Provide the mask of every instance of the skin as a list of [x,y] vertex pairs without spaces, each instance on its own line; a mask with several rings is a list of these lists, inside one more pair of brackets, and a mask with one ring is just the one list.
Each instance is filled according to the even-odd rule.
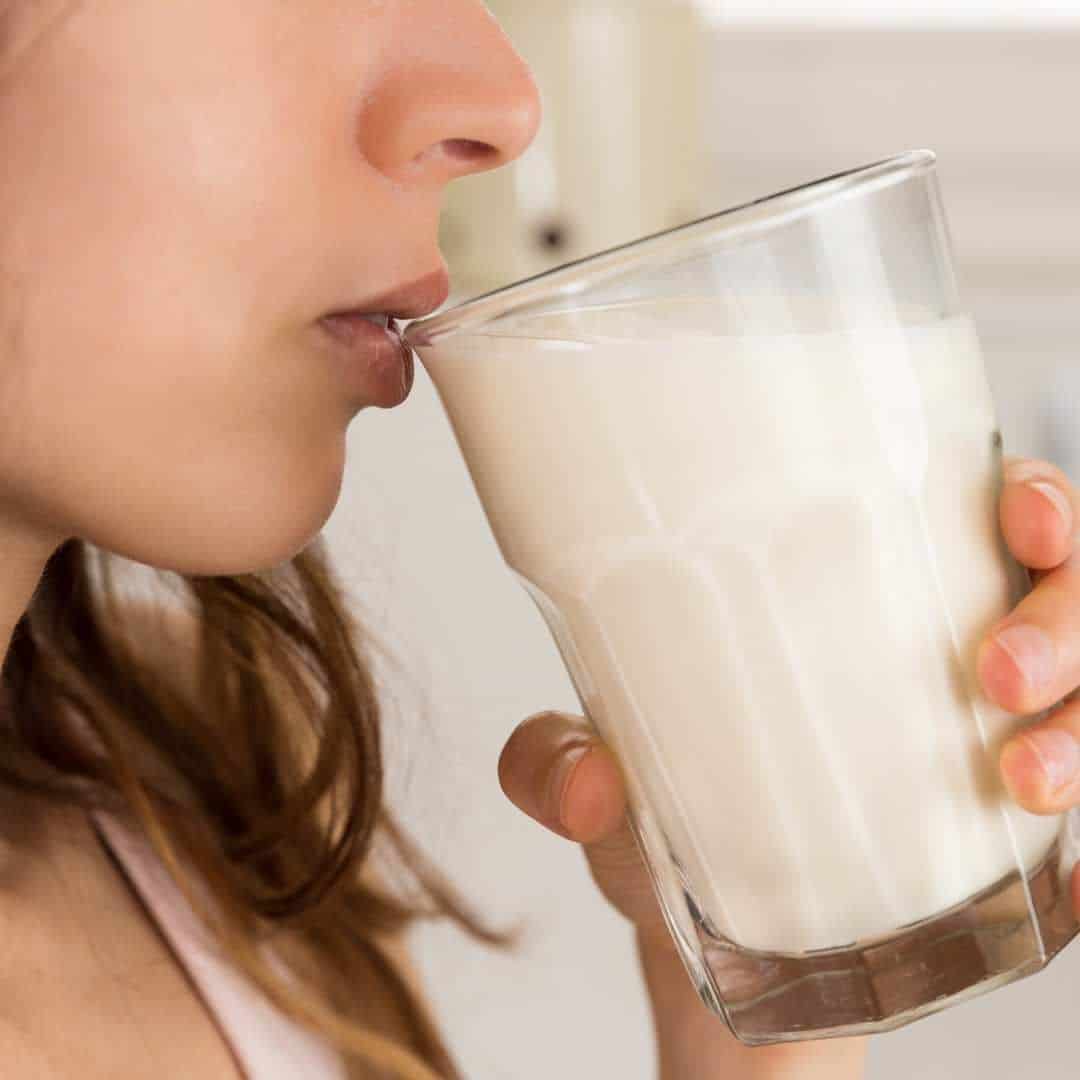
[[[529,146],[540,121],[539,93],[524,63],[478,0],[326,0],[315,7],[278,0],[200,0],[148,4],[143,0],[0,0],[0,358],[0,652],[4,652],[52,551],[73,535],[135,561],[185,574],[240,574],[270,568],[294,556],[319,534],[341,494],[348,425],[378,394],[345,395],[317,318],[331,311],[361,305],[445,267],[436,242],[443,189],[456,178],[511,162]],[[827,1061],[831,1077],[860,1068],[861,1040],[746,1051],[701,1007],[675,954],[624,818],[626,801],[617,764],[581,717],[547,713],[526,720],[506,744],[498,777],[508,797],[535,820],[582,847],[602,894],[635,926],[667,1075],[688,1080],[692,1068],[738,1067],[730,1075],[792,1076]],[[1061,472],[1038,461],[1025,466],[1056,489],[1070,516],[1062,522],[1045,494],[1017,480],[1001,496],[1002,529],[1017,558],[1041,572],[1038,587],[1005,622],[1032,621],[1047,633],[1060,661],[1048,688],[1026,689],[1009,655],[986,643],[979,672],[990,696],[1020,714],[1050,706],[1080,683],[1080,575],[1073,563],[1077,496]],[[93,1044],[104,1018],[84,1003],[119,1000],[116,987],[79,998],[86,1031],[72,1041],[82,1055],[105,1041],[114,1055],[100,1075],[114,1077],[131,1058],[120,1021],[140,1016],[142,1035],[156,1032],[134,970],[172,971],[114,873],[100,862],[76,872],[96,889],[91,902],[56,903],[85,922],[102,910],[130,956],[128,1011]],[[1066,705],[1004,750],[1004,774],[1020,804],[1037,813],[1058,812],[1080,801],[1080,780],[1051,793],[1036,769],[1054,750],[1035,741],[1049,732],[1059,750],[1080,734],[1080,713]],[[56,924],[43,919],[16,935],[21,971],[81,970],[72,945],[57,956]],[[157,1017],[163,1041],[189,1049],[177,1075],[226,1075],[225,1062],[193,1069],[192,1018],[178,1021],[175,1003]],[[5,925],[70,894],[54,883],[14,890],[0,910]],[[89,834],[67,831],[72,854],[52,856],[57,869],[91,859]],[[59,1008],[56,984],[40,1001],[24,985],[26,1024]],[[27,1054],[49,1037],[47,1027],[18,1051]],[[162,986],[159,999],[179,1003],[175,986]],[[102,949],[88,948],[84,963],[101,963]]]

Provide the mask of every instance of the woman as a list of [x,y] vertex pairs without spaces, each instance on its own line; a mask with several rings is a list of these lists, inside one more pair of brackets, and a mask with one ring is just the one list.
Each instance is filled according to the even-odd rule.
[[[419,317],[443,303],[448,283],[435,240],[441,196],[449,181],[513,161],[531,142],[539,121],[538,94],[527,70],[479,0],[229,0],[0,0],[0,537],[0,630],[4,651],[0,768],[2,970],[0,1056],[10,1077],[458,1076],[401,947],[401,932],[415,917],[451,916],[483,942],[508,945],[514,936],[488,929],[424,860],[382,806],[381,742],[367,636],[351,619],[318,537],[341,491],[348,423],[367,406],[391,407],[404,397],[401,366],[373,364],[357,383],[343,380],[343,310]],[[665,1078],[860,1076],[864,1039],[745,1049],[697,999],[669,939],[629,832],[618,766],[581,717],[545,714],[524,721],[503,749],[498,779],[518,807],[583,849],[600,890],[634,926]],[[1057,702],[1080,682],[1080,577],[1071,558],[1077,496],[1059,470],[1038,461],[1015,467],[1001,499],[1002,526],[1013,552],[1043,578],[980,655],[980,674],[992,696],[1019,713]],[[1002,768],[1021,804],[1038,813],[1075,804],[1078,714],[1068,705],[1006,749]],[[115,556],[152,569],[175,600],[152,607],[121,599],[109,572]],[[183,925],[180,895],[219,943],[229,969],[208,970]],[[415,899],[402,899],[402,872],[410,872]]]

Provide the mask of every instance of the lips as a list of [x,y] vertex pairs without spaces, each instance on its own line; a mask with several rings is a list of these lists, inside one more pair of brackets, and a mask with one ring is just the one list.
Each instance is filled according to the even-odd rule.
[[411,348],[404,342],[398,319],[413,320],[430,314],[444,304],[451,290],[448,270],[444,262],[439,268],[416,280],[375,296],[331,310],[318,319],[319,327],[337,346],[344,359],[341,367],[349,394],[360,401],[385,407],[391,407],[405,400],[412,388],[414,377],[414,362]]
[[358,302],[349,302],[330,314],[388,314],[399,319],[409,320],[422,318],[432,313],[444,304],[449,296],[450,284],[449,272],[444,264],[436,270],[412,282],[374,296],[369,296]]
[[400,404],[409,396],[414,380],[414,364],[411,351],[402,339],[400,326],[395,319],[385,315],[367,315],[356,313],[339,313],[321,317],[319,324],[343,355],[342,372],[350,396],[387,409]]

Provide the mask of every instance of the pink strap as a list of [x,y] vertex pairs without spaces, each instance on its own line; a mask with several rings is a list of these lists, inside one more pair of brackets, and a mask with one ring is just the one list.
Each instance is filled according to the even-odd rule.
[[[104,810],[90,811],[91,820],[124,869],[134,890],[141,896],[182,965],[192,979],[249,1080],[344,1080],[346,1075],[342,1059],[330,1045],[280,1012],[262,993],[224,960],[143,834]],[[272,953],[267,953],[271,965],[284,974],[284,966]]]

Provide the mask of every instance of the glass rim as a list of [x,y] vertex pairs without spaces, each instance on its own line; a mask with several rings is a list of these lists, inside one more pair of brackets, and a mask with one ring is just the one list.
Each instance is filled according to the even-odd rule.
[[439,338],[490,323],[546,299],[560,299],[583,293],[596,285],[629,272],[663,255],[693,248],[693,244],[715,238],[731,239],[785,225],[837,200],[900,183],[915,175],[933,170],[938,158],[932,150],[918,149],[830,175],[718,211],[704,217],[597,252],[467,300],[451,308],[408,324],[402,334],[406,344],[413,349],[429,346]]

